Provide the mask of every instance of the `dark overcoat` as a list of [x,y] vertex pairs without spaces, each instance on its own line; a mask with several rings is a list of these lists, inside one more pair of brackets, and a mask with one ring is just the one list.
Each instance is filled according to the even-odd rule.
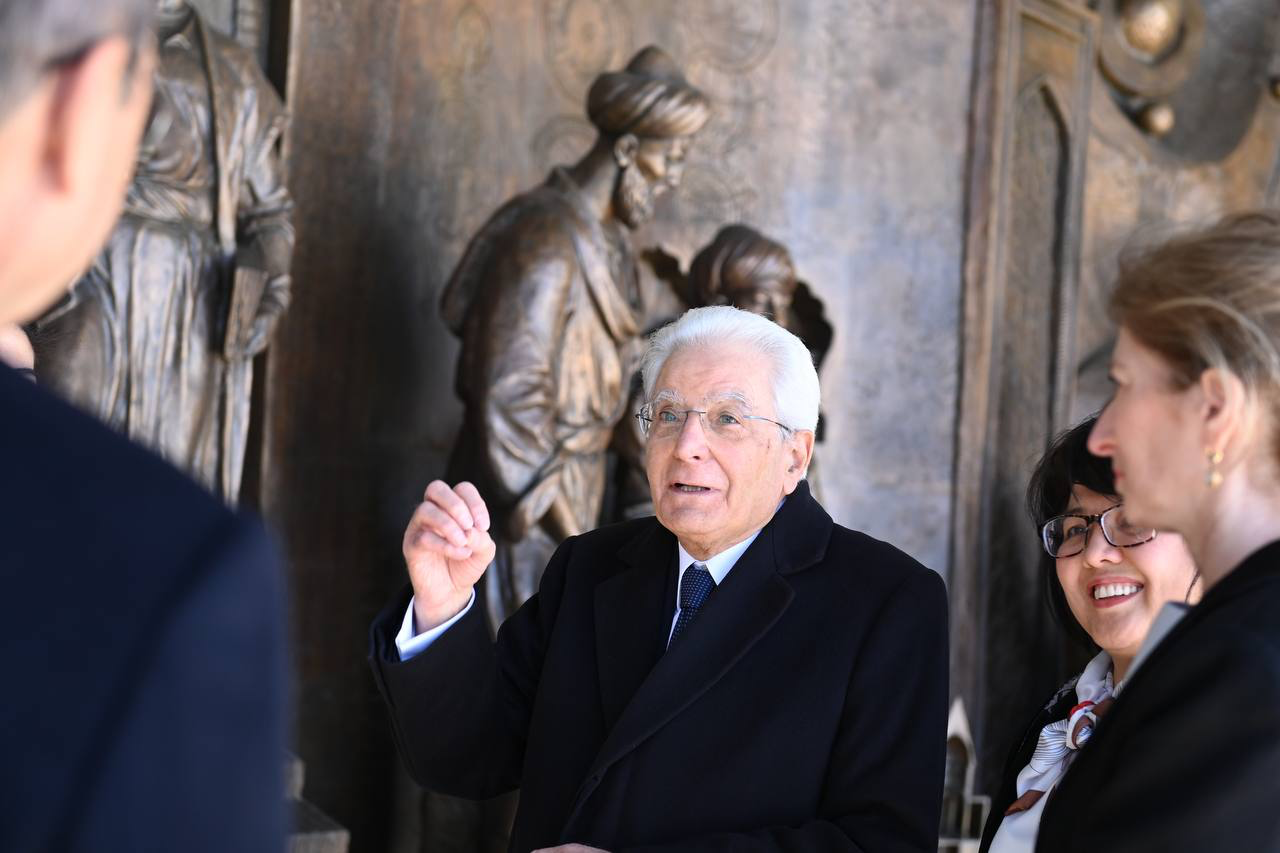
[[0,662],[6,686],[0,710],[0,851],[185,851],[275,853],[285,848],[283,774],[285,679],[283,583],[262,527],[235,514],[167,463],[0,365]]
[[371,634],[371,663],[392,716],[396,740],[412,775],[427,788],[480,799],[520,786],[521,798],[511,843],[513,852],[575,841],[611,850],[759,850],[936,851],[945,746],[948,653],[945,590],[939,577],[887,543],[834,524],[802,482],[743,555],[677,643],[665,649],[676,597],[676,538],[650,517],[567,539],[546,569],[539,592],[506,622],[493,643],[480,608],[474,607],[423,653],[401,664],[393,642],[411,593],[403,590],[376,621]]
[[1277,541],[1256,552],[1211,589],[1142,662],[1046,804],[1037,841],[1039,853],[1121,851],[1132,853],[1176,851],[1280,851],[1280,813],[1275,796],[1280,772],[1280,545]]

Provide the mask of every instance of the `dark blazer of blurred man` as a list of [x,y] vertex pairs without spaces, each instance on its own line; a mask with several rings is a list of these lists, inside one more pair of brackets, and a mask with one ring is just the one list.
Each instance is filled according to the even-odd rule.
[[403,757],[416,780],[441,792],[478,799],[521,787],[510,850],[781,851],[936,851],[945,746],[947,687],[946,596],[939,578],[894,547],[833,523],[802,480],[812,452],[820,392],[811,357],[799,339],[763,317],[724,306],[695,309],[656,335],[644,360],[646,469],[656,515],[567,539],[548,564],[538,593],[506,621],[494,643],[471,591],[494,553],[486,505],[473,485],[432,483],[405,534],[404,547],[411,583],[374,624],[371,655]]
[[[154,850],[279,852],[284,844],[282,587],[276,564],[260,528],[232,513],[168,465],[42,391],[25,377],[0,365],[0,666],[6,686],[0,719],[0,851]],[[150,101],[154,46],[146,30],[156,0],[0,0],[0,326],[31,320],[58,298],[99,248],[118,213]]]

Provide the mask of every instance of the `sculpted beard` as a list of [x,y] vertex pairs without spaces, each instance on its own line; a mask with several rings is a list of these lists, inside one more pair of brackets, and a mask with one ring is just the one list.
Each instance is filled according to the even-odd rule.
[[652,218],[654,206],[654,193],[649,183],[636,165],[632,164],[621,169],[614,191],[614,206],[619,219],[628,227],[633,229],[638,227]]

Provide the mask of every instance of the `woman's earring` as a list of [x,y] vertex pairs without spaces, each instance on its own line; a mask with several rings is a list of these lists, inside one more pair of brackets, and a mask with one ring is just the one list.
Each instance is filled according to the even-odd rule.
[[1206,449],[1206,455],[1208,462],[1208,469],[1206,473],[1205,480],[1207,486],[1212,489],[1218,488],[1221,484],[1223,479],[1221,473],[1217,470],[1217,466],[1223,461],[1223,452],[1219,450]]

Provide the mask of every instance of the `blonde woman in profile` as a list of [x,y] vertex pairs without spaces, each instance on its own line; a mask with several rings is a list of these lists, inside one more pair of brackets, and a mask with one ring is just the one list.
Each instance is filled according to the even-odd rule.
[[1275,793],[1280,761],[1280,216],[1264,213],[1235,216],[1132,256],[1123,261],[1111,308],[1120,330],[1111,365],[1114,393],[1090,436],[1089,450],[1111,459],[1117,488],[1133,524],[1175,531],[1183,536],[1201,572],[1205,593],[1198,606],[1165,605],[1130,668],[1126,687],[1045,805],[1039,828],[1037,851],[1280,851],[1280,812]]

